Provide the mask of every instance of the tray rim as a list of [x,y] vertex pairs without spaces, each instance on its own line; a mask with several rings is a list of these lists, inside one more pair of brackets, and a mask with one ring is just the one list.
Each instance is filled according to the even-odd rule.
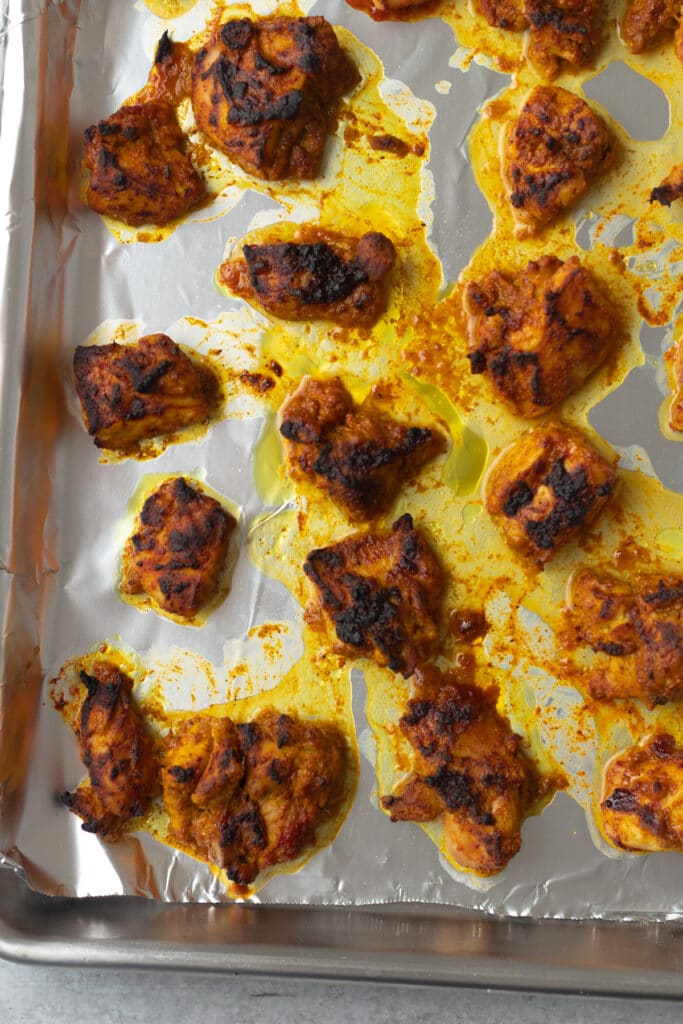
[[[368,982],[427,987],[444,987],[667,1000],[683,1000],[683,922],[665,922],[501,918],[424,904],[398,904],[343,908],[181,903],[166,903],[127,896],[81,898],[44,896],[29,889],[19,871],[0,867],[0,959],[30,965],[167,970],[308,979],[319,981]],[[164,918],[179,915],[215,926],[229,913],[231,927],[243,928],[248,940],[201,943],[193,940],[163,939],[154,930],[164,927]],[[414,940],[442,932],[445,925],[456,950],[440,951],[428,946],[416,950]],[[608,964],[590,955],[592,948],[608,945],[614,960]],[[317,926],[323,923],[337,940],[321,942]],[[274,926],[290,940],[269,941]],[[81,937],[74,939],[69,930],[73,918]],[[477,953],[467,949],[473,938],[483,948]],[[651,967],[651,954],[664,966]],[[131,928],[126,933],[125,922],[130,911]],[[86,935],[86,926],[100,937]],[[116,937],[105,935],[108,927]]]

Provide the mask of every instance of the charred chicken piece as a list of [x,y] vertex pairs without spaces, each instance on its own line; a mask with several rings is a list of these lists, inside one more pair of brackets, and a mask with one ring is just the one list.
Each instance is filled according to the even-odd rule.
[[232,720],[203,714],[184,719],[172,731],[165,742],[162,778],[164,804],[169,815],[171,834],[181,842],[195,849],[210,862],[222,864],[221,836],[223,827],[230,815],[230,809],[234,804],[241,805],[244,774],[244,754],[238,729]]
[[84,169],[90,175],[84,196],[86,205],[98,213],[134,226],[146,224],[164,225],[180,217],[201,200],[205,193],[204,183],[185,151],[187,138],[180,129],[174,107],[162,100],[124,107],[110,117],[87,129],[85,135]]
[[589,679],[588,690],[597,699],[639,698],[652,707],[683,696],[683,577],[673,575],[637,574],[632,583],[608,573],[584,569],[572,577],[569,594],[569,614],[579,642],[586,643],[596,652],[609,657],[606,669],[595,671]]
[[307,556],[304,571],[316,589],[320,606],[332,625],[339,643],[337,649],[348,656],[373,658],[379,664],[409,677],[435,646],[439,631],[438,621],[444,583],[442,571],[429,545],[414,527],[411,515],[405,514],[395,522],[390,532],[354,534],[331,546],[313,551]]
[[603,829],[607,838],[617,847],[638,852],[655,852],[671,850],[683,850],[683,750],[677,746],[673,737],[665,732],[658,732],[639,745],[628,748],[612,760],[606,768],[601,807]]
[[501,455],[490,473],[486,493],[486,507],[511,547],[542,565],[551,559],[557,550],[593,523],[607,502],[614,488],[616,477],[614,469],[581,435],[558,424],[550,424],[528,433]]
[[331,105],[358,83],[359,76],[356,68],[340,46],[333,29],[322,17],[298,18],[271,17],[256,21],[244,18],[226,22],[196,55],[192,76],[192,104],[197,124],[210,142],[248,173],[269,180],[288,178],[310,179],[318,176],[326,137],[331,121]]
[[273,315],[291,321],[323,319],[352,327],[371,327],[384,310],[386,302],[384,279],[393,267],[396,254],[392,242],[381,233],[370,232],[359,238],[349,238],[319,229],[308,230],[311,240],[268,244],[245,244],[240,254],[225,261],[219,269],[219,279],[231,292]]
[[280,419],[280,432],[286,441],[290,473],[294,479],[309,478],[329,494],[333,501],[354,521],[367,521],[391,507],[402,485],[426,463],[445,448],[445,438],[435,429],[405,425],[389,417],[370,396],[360,406],[355,406],[350,394],[338,378],[323,380],[306,378],[282,408]]
[[113,663],[98,659],[89,672],[81,671],[80,680],[87,691],[75,728],[80,747],[82,761],[88,770],[89,782],[61,796],[62,802],[75,814],[83,819],[82,830],[97,834],[110,841],[116,840],[126,823],[143,814],[158,790],[157,771],[152,741],[132,696],[133,681]]
[[679,22],[681,11],[681,0],[631,0],[622,25],[623,38],[632,53],[641,53],[660,41],[663,36],[674,33]]
[[656,202],[664,206],[670,207],[671,203],[683,196],[683,164],[677,164],[662,182],[662,183],[651,191],[650,202]]
[[558,74],[564,64],[579,68],[589,65],[598,42],[597,18],[601,8],[601,0],[525,0],[525,11],[530,27],[528,54],[529,60],[545,78],[552,79]]
[[250,884],[263,869],[295,858],[315,842],[318,829],[339,811],[345,794],[349,760],[345,735],[332,723],[308,723],[267,708],[246,724],[236,725],[229,719],[200,715],[185,720],[172,731],[165,748],[165,764],[162,776],[164,799],[170,818],[171,833],[199,856],[226,869],[229,879],[242,886]]
[[193,618],[216,596],[225,564],[230,538],[237,523],[218,501],[198,490],[184,477],[176,477],[166,481],[145,500],[135,532],[127,543],[123,555],[123,568],[120,589],[123,594],[147,594],[153,604],[163,611],[187,619]]
[[529,263],[524,271],[513,276],[494,270],[479,282],[469,282],[465,292],[465,310],[468,315],[468,355],[473,373],[488,373],[496,393],[521,416],[532,417],[539,415],[577,390],[607,357],[619,333],[619,316],[589,271],[582,267],[576,256],[563,263],[555,256],[547,255]]
[[486,19],[491,26],[510,31],[524,31],[530,26],[525,11],[525,5],[524,0],[475,0],[475,6]]
[[513,211],[518,235],[534,234],[561,214],[586,192],[593,179],[608,170],[615,161],[615,141],[609,128],[587,103],[571,92],[555,86],[538,86],[532,90],[522,108],[515,124],[508,127],[504,140],[502,167],[503,180]]
[[124,452],[133,448],[142,440],[174,432],[190,425],[205,423],[209,419],[211,399],[219,390],[216,379],[208,370],[198,366],[165,334],[143,336],[135,345],[108,344],[77,347],[74,354],[74,370],[76,389],[81,404],[84,424],[97,447]]
[[481,875],[491,875],[503,869],[521,846],[521,824],[546,787],[533,764],[520,748],[520,738],[511,730],[509,722],[496,711],[495,696],[489,692],[458,682],[455,676],[430,667],[419,674],[416,691],[399,723],[400,728],[416,752],[414,771],[396,793],[382,798],[382,805],[390,814],[392,821],[430,821],[442,815],[447,849],[458,864]]

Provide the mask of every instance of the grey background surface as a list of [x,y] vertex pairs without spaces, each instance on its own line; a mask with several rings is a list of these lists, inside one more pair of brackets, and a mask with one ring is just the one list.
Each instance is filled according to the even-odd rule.
[[159,1022],[257,1024],[349,1024],[364,1022],[379,1024],[487,1024],[504,1021],[520,1024],[637,1024],[678,1024],[683,1018],[681,1003],[474,991],[465,989],[422,989],[363,984],[353,985],[230,976],[219,977],[198,974],[42,967],[0,962],[0,1019],[5,1024],[87,1024],[120,1024],[131,1021]]

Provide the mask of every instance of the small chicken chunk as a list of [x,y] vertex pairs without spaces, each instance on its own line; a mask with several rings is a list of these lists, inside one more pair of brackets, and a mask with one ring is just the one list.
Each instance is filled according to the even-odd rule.
[[622,25],[622,34],[629,49],[634,53],[640,53],[648,49],[667,35],[675,31],[680,18],[681,8],[681,0],[631,0]]
[[110,117],[87,129],[85,135],[84,169],[89,176],[84,198],[86,205],[98,213],[134,226],[146,224],[164,225],[182,216],[205,196],[205,185],[185,151],[187,139],[180,128],[174,107],[163,101],[155,101],[121,108]]
[[619,333],[619,318],[616,310],[589,271],[582,267],[576,256],[563,263],[555,256],[547,255],[529,263],[524,271],[511,276],[494,269],[482,281],[469,283],[465,292],[465,310],[468,317],[468,355],[473,373],[488,373],[496,393],[521,416],[533,417],[541,414],[580,388],[613,348]]
[[226,560],[230,539],[237,522],[218,501],[198,490],[185,477],[175,477],[166,481],[145,500],[133,535],[124,548],[120,592],[131,595],[145,593],[156,607],[163,611],[190,620],[217,596]]
[[566,64],[579,69],[590,63],[598,41],[597,19],[601,8],[601,0],[525,0],[525,10],[530,26],[528,58],[544,78],[553,79]]
[[444,584],[443,572],[428,543],[414,527],[411,515],[405,514],[385,533],[358,533],[328,547],[312,551],[307,558],[304,571],[316,589],[321,609],[329,619],[339,642],[337,650],[351,657],[368,657],[408,678],[434,648],[439,634],[439,616]]
[[671,203],[683,196],[683,164],[677,164],[662,182],[662,183],[651,191],[650,202],[656,202],[664,206],[670,207]]
[[140,441],[161,435],[170,434],[187,426],[204,423],[209,419],[211,405],[219,391],[217,380],[210,370],[195,363],[165,334],[143,336],[134,346],[118,344],[79,346],[74,351],[74,370],[76,390],[81,404],[84,425],[99,448],[124,452],[134,448]]
[[615,141],[609,128],[584,100],[572,93],[556,86],[538,86],[532,90],[522,108],[515,124],[508,127],[504,138],[502,168],[503,182],[511,204],[518,236],[533,234],[559,216],[586,192],[594,178],[604,173],[613,165],[616,155]]
[[603,831],[610,842],[620,848],[637,852],[683,851],[683,749],[677,746],[673,736],[659,731],[640,744],[626,749],[608,763],[605,773],[601,807]]
[[225,869],[230,880],[241,886],[249,885],[263,869],[294,859],[315,843],[319,828],[337,814],[347,793],[350,760],[346,740],[340,729],[332,723],[309,723],[267,708],[248,723],[235,725],[230,719],[199,715],[186,719],[172,731],[166,743],[162,777],[164,801],[169,814],[171,835],[200,857]]
[[310,179],[318,176],[326,137],[331,121],[331,105],[359,82],[357,69],[340,46],[333,29],[323,17],[297,18],[270,17],[259,20],[242,18],[226,22],[196,55],[192,76],[192,104],[197,124],[210,142],[248,173],[269,180],[288,178]]
[[399,723],[400,728],[416,752],[414,771],[395,794],[383,797],[381,802],[393,821],[430,821],[442,815],[447,851],[460,866],[485,876],[500,872],[521,847],[521,824],[547,787],[534,766],[521,749],[520,737],[513,732],[508,721],[497,712],[493,693],[460,683],[455,676],[430,667],[419,674],[415,693]]
[[588,678],[588,691],[597,699],[639,698],[651,707],[683,697],[683,577],[667,574],[638,573],[631,582],[607,572],[584,569],[575,574],[570,581],[568,611],[579,643],[584,643],[608,658],[606,667],[598,666]]
[[573,539],[595,521],[607,502],[615,486],[616,476],[614,468],[578,433],[556,423],[533,430],[503,452],[490,473],[486,490],[486,507],[511,547],[542,565],[551,559],[559,548]]
[[83,819],[82,830],[97,834],[111,842],[117,839],[127,822],[142,815],[158,791],[157,769],[152,741],[132,695],[133,681],[113,663],[97,659],[88,672],[80,671],[80,680],[87,692],[74,727],[79,741],[82,761],[88,770],[89,782],[61,795],[62,802],[75,814]]
[[300,321],[323,319],[351,327],[370,328],[384,311],[386,303],[384,280],[393,267],[396,255],[392,242],[381,233],[369,232],[359,238],[350,238],[319,229],[304,231],[309,240],[269,244],[244,244],[240,253],[224,262],[219,269],[219,281],[233,293],[269,313],[285,320]]
[[491,26],[510,31],[525,31],[529,25],[525,10],[525,0],[475,0],[475,6],[486,19]]
[[300,387],[286,402],[280,414],[280,432],[286,441],[290,474],[295,479],[309,478],[329,495],[351,521],[368,521],[392,506],[403,484],[427,462],[445,449],[445,438],[437,429],[403,424],[388,416],[371,395],[358,407],[339,378],[324,380],[305,378]]

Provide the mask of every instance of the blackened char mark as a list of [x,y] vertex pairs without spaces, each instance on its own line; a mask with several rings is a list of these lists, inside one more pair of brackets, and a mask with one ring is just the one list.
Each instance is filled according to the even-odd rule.
[[164,62],[171,56],[173,45],[172,41],[167,30],[166,30],[158,41],[154,58],[154,63],[159,64]]
[[328,305],[346,299],[359,284],[367,283],[369,279],[367,273],[359,267],[355,260],[345,261],[325,242],[305,244],[288,243],[268,245],[245,245],[243,249],[250,275],[251,283],[257,294],[267,292],[270,286],[266,275],[274,271],[280,281],[289,282],[288,292],[306,305]]

